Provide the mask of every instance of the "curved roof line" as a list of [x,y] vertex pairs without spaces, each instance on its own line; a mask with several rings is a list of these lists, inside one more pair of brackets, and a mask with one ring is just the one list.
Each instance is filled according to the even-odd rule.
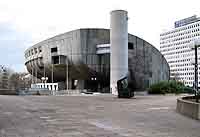
[[[25,53],[32,48],[39,44],[49,40],[53,38],[61,36],[66,34],[69,33],[81,30],[105,30],[110,31],[110,29],[102,28],[78,28],[80,29],[76,29],[63,33],[57,35],[46,39],[38,43],[37,43],[25,50]],[[145,40],[135,35],[129,33],[127,34],[138,38],[144,41],[153,47],[156,51],[160,53],[165,60],[166,63],[167,61],[166,60],[162,53],[153,45]],[[167,63],[168,65],[169,67],[169,64]]]
[[111,29],[101,28],[81,28],[77,29],[74,29],[67,32],[62,33],[54,36],[52,37],[50,37],[35,44],[25,50],[25,54],[27,50],[28,52],[29,49],[34,47],[39,44],[49,40],[53,38],[61,36],[66,34],[69,33],[81,30],[88,30],[88,29],[92,30],[96,29],[101,30],[109,30]]
[[[94,29],[99,30],[106,30],[110,31],[110,29],[102,28],[81,28],[73,30],[67,32],[56,35],[52,37],[46,39],[38,43],[37,43],[25,50],[25,52],[31,48],[32,48],[37,45],[44,42],[56,37],[58,37],[66,34],[69,33],[81,30],[96,30]],[[128,33],[130,35],[138,38],[144,41],[152,46],[158,51],[160,52],[155,46],[143,39],[135,35]]]
[[[42,40],[42,41],[37,43],[30,47],[34,47],[34,46],[49,40],[56,37],[61,36],[65,34],[80,30],[95,30],[93,29],[101,30],[108,30],[108,31],[111,29],[101,28],[78,28],[80,29],[75,29],[70,31],[59,34],[52,37],[46,38],[48,39]],[[153,44],[151,44],[145,40],[135,35],[128,33],[130,35],[134,36],[143,40],[149,44],[151,45]],[[28,47],[28,49],[29,49],[29,48]]]

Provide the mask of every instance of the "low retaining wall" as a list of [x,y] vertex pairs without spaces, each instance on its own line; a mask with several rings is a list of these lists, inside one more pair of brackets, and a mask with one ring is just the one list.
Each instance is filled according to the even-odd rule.
[[52,94],[57,95],[72,95],[81,94],[83,92],[87,92],[87,90],[61,90],[57,91],[53,91],[55,92]]
[[34,89],[31,89],[27,90],[18,90],[18,95],[75,95],[83,93],[81,92],[85,92],[88,90],[57,90],[59,91],[55,90],[57,91],[47,90]]
[[200,103],[197,103],[189,100],[189,99],[193,99],[195,97],[191,96],[190,97],[186,97],[180,98],[177,99],[177,106],[176,108],[177,112],[178,112],[184,115],[191,117],[195,119],[200,120]]
[[0,95],[16,95],[16,90],[6,89],[0,89]]
[[18,92],[18,95],[24,96],[27,95],[51,95],[51,91],[49,90],[34,90],[30,89],[32,90],[26,89],[28,90],[18,90],[17,94]]

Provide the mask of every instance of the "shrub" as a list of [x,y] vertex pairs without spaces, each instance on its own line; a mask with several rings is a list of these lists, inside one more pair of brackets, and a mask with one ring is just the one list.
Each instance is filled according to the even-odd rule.
[[164,86],[165,87],[166,86],[164,82],[160,82],[152,85],[151,86],[148,91],[150,94],[165,94]]
[[160,94],[173,93],[177,94],[181,93],[185,93],[186,89],[189,91],[192,91],[191,90],[191,89],[189,90],[189,88],[186,88],[183,83],[172,80],[170,81],[162,81],[152,85],[150,87],[148,90],[149,94]]
[[184,93],[194,94],[195,92],[196,91],[192,88],[188,86],[185,86],[183,92]]

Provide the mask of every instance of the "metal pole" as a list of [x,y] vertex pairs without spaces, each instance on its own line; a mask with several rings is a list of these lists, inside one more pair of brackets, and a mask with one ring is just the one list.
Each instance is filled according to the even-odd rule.
[[199,46],[195,45],[195,92],[196,102],[198,102],[198,96],[197,98],[198,88],[198,61],[197,48]]
[[26,89],[26,84],[25,83],[26,79],[24,77],[23,81],[24,85],[24,89]]
[[34,73],[33,69],[33,65],[32,67],[32,84],[34,84],[34,78],[33,73]]
[[45,72],[46,74],[45,69],[45,63],[44,66],[44,74],[43,74],[45,79],[46,76],[44,75],[46,75]]
[[45,63],[44,66],[44,89],[45,87],[45,82],[46,76],[45,67]]
[[54,71],[53,67],[54,67],[52,63],[52,85],[54,81],[53,82]]
[[37,67],[35,71],[36,76],[35,83],[37,83]]
[[67,87],[67,91],[68,89],[68,64],[67,55],[66,58],[66,75]]
[[52,87],[51,85],[52,89],[51,87],[52,93],[52,95],[54,95],[53,86],[53,81],[54,83],[53,78],[54,73],[53,75],[54,72],[53,67],[54,67],[52,63]]

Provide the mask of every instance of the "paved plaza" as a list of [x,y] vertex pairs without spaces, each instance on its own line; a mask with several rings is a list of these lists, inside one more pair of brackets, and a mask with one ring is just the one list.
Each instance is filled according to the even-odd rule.
[[176,99],[181,96],[172,95],[160,96],[136,96],[136,98],[128,99],[119,99],[111,95],[97,95],[95,96],[0,96],[0,137],[200,137],[200,121],[195,120],[181,115],[176,112]]

